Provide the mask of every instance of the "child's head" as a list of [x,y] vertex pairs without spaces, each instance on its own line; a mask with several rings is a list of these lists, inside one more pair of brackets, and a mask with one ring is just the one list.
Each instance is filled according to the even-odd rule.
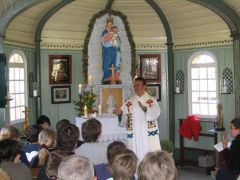
[[90,119],[83,123],[82,126],[81,130],[82,132],[82,137],[85,142],[96,142],[98,139],[101,133],[101,130],[102,126],[100,122],[94,118],[93,118],[91,119]]
[[126,148],[126,146],[123,142],[119,141],[115,141],[111,143],[108,145],[107,152],[108,163],[109,162],[114,158],[114,156],[118,150]]
[[3,127],[0,132],[0,140],[9,139],[17,140],[20,135],[19,131],[14,127],[12,126],[6,126],[8,127]]
[[50,149],[55,148],[56,144],[56,134],[54,130],[50,129],[43,129],[39,134],[38,141],[41,146],[45,147]]
[[231,136],[234,138],[238,135],[240,134],[240,118],[236,118],[231,121],[230,132]]
[[117,26],[113,26],[111,29],[112,32],[117,33],[118,33],[118,27]]
[[9,139],[4,139],[6,140],[1,140],[0,143],[0,164],[3,161],[7,161],[14,162],[18,155],[19,158],[21,153],[22,148],[20,144],[15,140]]
[[114,180],[131,180],[134,175],[135,172],[137,167],[137,157],[134,153],[134,152],[128,149],[121,149],[117,151],[116,154],[113,159],[109,164],[109,168],[110,172],[113,177]]
[[56,130],[60,129],[69,124],[71,124],[71,122],[67,119],[63,119],[59,121],[56,125]]
[[155,178],[153,177],[158,177],[158,179],[165,180],[176,180],[177,176],[177,172],[174,161],[172,157],[169,153],[162,151],[158,151],[156,152],[151,152],[146,155],[140,164],[138,168],[138,180],[151,180]]
[[41,128],[39,126],[35,125],[34,125],[30,127],[26,130],[26,137],[28,142],[31,143],[37,143],[38,141],[38,137],[41,130]]
[[42,129],[46,129],[50,127],[51,125],[50,119],[46,116],[44,115],[42,115],[38,117],[37,121],[37,125],[41,127]]

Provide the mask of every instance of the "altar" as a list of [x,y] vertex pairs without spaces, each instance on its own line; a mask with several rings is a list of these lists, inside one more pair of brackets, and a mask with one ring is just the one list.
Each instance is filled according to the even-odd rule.
[[[114,141],[121,141],[125,143],[127,143],[126,134],[126,129],[125,127],[121,127],[118,122],[118,117],[113,115],[114,116],[99,116],[95,118],[102,123],[102,132],[100,137],[99,142],[103,143],[108,144]],[[80,132],[80,140],[82,140],[81,129],[83,123],[87,120],[88,120],[87,118],[77,117],[75,119],[76,126],[79,128]]]

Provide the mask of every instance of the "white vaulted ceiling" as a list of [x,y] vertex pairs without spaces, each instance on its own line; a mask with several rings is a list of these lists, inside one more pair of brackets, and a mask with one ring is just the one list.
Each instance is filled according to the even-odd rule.
[[[185,0],[155,0],[165,15],[168,21],[170,26],[175,47],[185,47],[197,45],[221,45],[226,42],[231,44],[230,31],[227,25],[220,17],[210,10],[195,3]],[[45,48],[53,48],[59,46],[64,47],[81,49],[88,29],[89,22],[93,15],[104,9],[107,2],[107,0],[75,0],[62,8],[49,19],[43,28],[41,45]],[[155,11],[152,8],[145,0],[115,0],[112,7],[113,10],[120,11],[126,15],[128,19],[130,28],[132,32],[134,40],[138,48],[143,46],[148,47],[164,47],[167,40],[165,31],[162,23]],[[6,42],[12,42],[16,41],[34,45],[34,38],[37,25],[39,21],[46,13],[51,8],[62,0],[48,0],[42,2],[18,15],[10,24],[6,32]],[[239,12],[240,6],[240,0],[224,0],[230,6],[235,8],[235,11]],[[14,0],[0,0],[0,4],[5,1],[9,4]]]

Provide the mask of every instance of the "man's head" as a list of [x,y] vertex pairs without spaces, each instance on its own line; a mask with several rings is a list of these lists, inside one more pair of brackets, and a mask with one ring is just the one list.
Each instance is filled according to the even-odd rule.
[[94,118],[90,119],[83,123],[81,129],[82,135],[82,139],[83,137],[84,142],[96,142],[98,139],[101,133],[102,126],[100,122]]
[[47,116],[43,115],[42,115],[38,117],[37,121],[37,125],[41,127],[42,129],[46,129],[50,127],[48,126],[51,126],[50,120]]
[[118,150],[126,148],[126,146],[123,142],[119,141],[115,141],[111,143],[108,145],[107,152],[108,163],[109,162],[114,158],[114,156]]
[[176,180],[177,178],[177,172],[174,161],[170,154],[166,152],[162,151],[158,151],[156,152],[151,152],[146,155],[140,164],[138,168],[138,176],[139,180],[151,180],[157,177],[162,180]]
[[230,132],[231,136],[234,138],[238,135],[240,134],[240,118],[236,118],[231,121]]
[[113,159],[109,164],[109,168],[110,172],[113,177],[113,179],[120,180],[131,180],[134,175],[135,172],[137,167],[137,156],[131,150],[127,149],[121,149],[117,151],[116,154]]
[[68,151],[69,152],[73,151],[76,146],[79,139],[79,128],[72,124],[68,124],[60,129],[58,129],[57,134],[57,149],[64,151]]
[[137,77],[134,81],[134,88],[135,92],[138,96],[142,96],[145,92],[145,89],[146,83],[145,79],[141,77]]
[[74,155],[68,157],[62,161],[58,169],[58,179],[61,180],[75,180],[79,179],[84,180],[94,180],[94,172],[93,165],[88,158],[82,156]]

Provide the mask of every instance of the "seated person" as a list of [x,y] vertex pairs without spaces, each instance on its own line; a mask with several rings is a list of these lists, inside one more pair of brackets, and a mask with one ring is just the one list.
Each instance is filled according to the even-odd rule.
[[177,169],[176,169],[174,161],[171,155],[168,153],[164,151],[157,151],[155,152],[149,152],[144,158],[141,162],[138,168],[138,180],[153,180],[157,179],[162,180],[176,180],[177,178]]
[[[20,134],[18,130],[19,129],[14,128],[16,127],[10,126],[6,126],[8,127],[3,127],[0,132],[0,140],[8,139],[17,140],[19,139]],[[20,158],[21,162],[27,165],[28,167],[29,163],[27,157],[24,151],[21,151],[21,155]]]
[[[109,165],[105,163],[102,164],[94,165],[95,174],[98,180],[105,180],[111,177],[112,177],[112,176],[109,171]],[[119,141],[115,141],[115,142],[110,143],[107,148],[107,154],[108,164],[114,157],[114,156],[118,150],[126,148],[126,146],[123,142]]]
[[137,165],[137,161],[138,161],[137,157],[134,152],[128,149],[121,149],[117,151],[116,154],[109,164],[109,169],[112,176],[112,178],[108,178],[107,180],[131,180],[133,177],[136,171]]
[[74,151],[77,145],[77,144],[79,137],[79,128],[72,124],[69,124],[64,127],[58,130],[57,133],[57,143],[56,150],[50,152],[46,165],[42,166],[41,168],[38,176],[38,180],[46,180],[57,179],[57,171],[60,164],[63,159],[69,156],[74,154]]
[[96,180],[96,178],[94,176],[94,171],[93,166],[89,159],[85,157],[76,155],[72,155],[64,159],[61,163],[58,169],[58,180]]
[[48,129],[51,125],[50,119],[46,116],[44,115],[42,115],[38,117],[37,121],[37,125],[43,129]]
[[99,137],[100,137],[102,125],[101,124],[99,121],[93,118],[92,118],[83,123],[81,128],[82,136],[83,139],[85,143],[83,144],[75,150],[75,153],[78,155],[84,156],[90,159],[93,164],[95,165],[105,163],[107,163],[107,158],[106,154],[107,150],[107,146],[104,144],[98,142]]
[[231,180],[236,180],[240,172],[240,118],[236,118],[231,121],[230,132],[231,137],[234,138],[229,149],[227,146],[228,142],[225,136],[222,137],[222,142],[224,149],[221,153],[223,154],[225,160],[227,165],[227,169],[221,169],[217,172],[216,179],[219,180],[224,180],[226,179]]
[[21,153],[22,152],[20,144],[15,140],[10,139],[0,140],[0,167],[9,175],[12,180],[32,180],[31,172],[30,171],[28,167],[24,164],[20,163],[20,159]]
[[38,155],[35,156],[32,160],[30,164],[31,167],[40,167],[44,165],[45,165],[46,162],[48,157],[49,153],[50,152],[54,150],[56,146],[56,134],[54,130],[50,129],[43,129],[40,133],[38,138],[39,146],[40,144],[40,149]]
[[26,138],[29,144],[28,144],[24,146],[23,150],[25,153],[27,157],[29,163],[30,163],[33,157],[37,155],[40,149],[40,146],[38,142],[38,136],[41,130],[37,125],[34,125],[30,127],[26,130]]

